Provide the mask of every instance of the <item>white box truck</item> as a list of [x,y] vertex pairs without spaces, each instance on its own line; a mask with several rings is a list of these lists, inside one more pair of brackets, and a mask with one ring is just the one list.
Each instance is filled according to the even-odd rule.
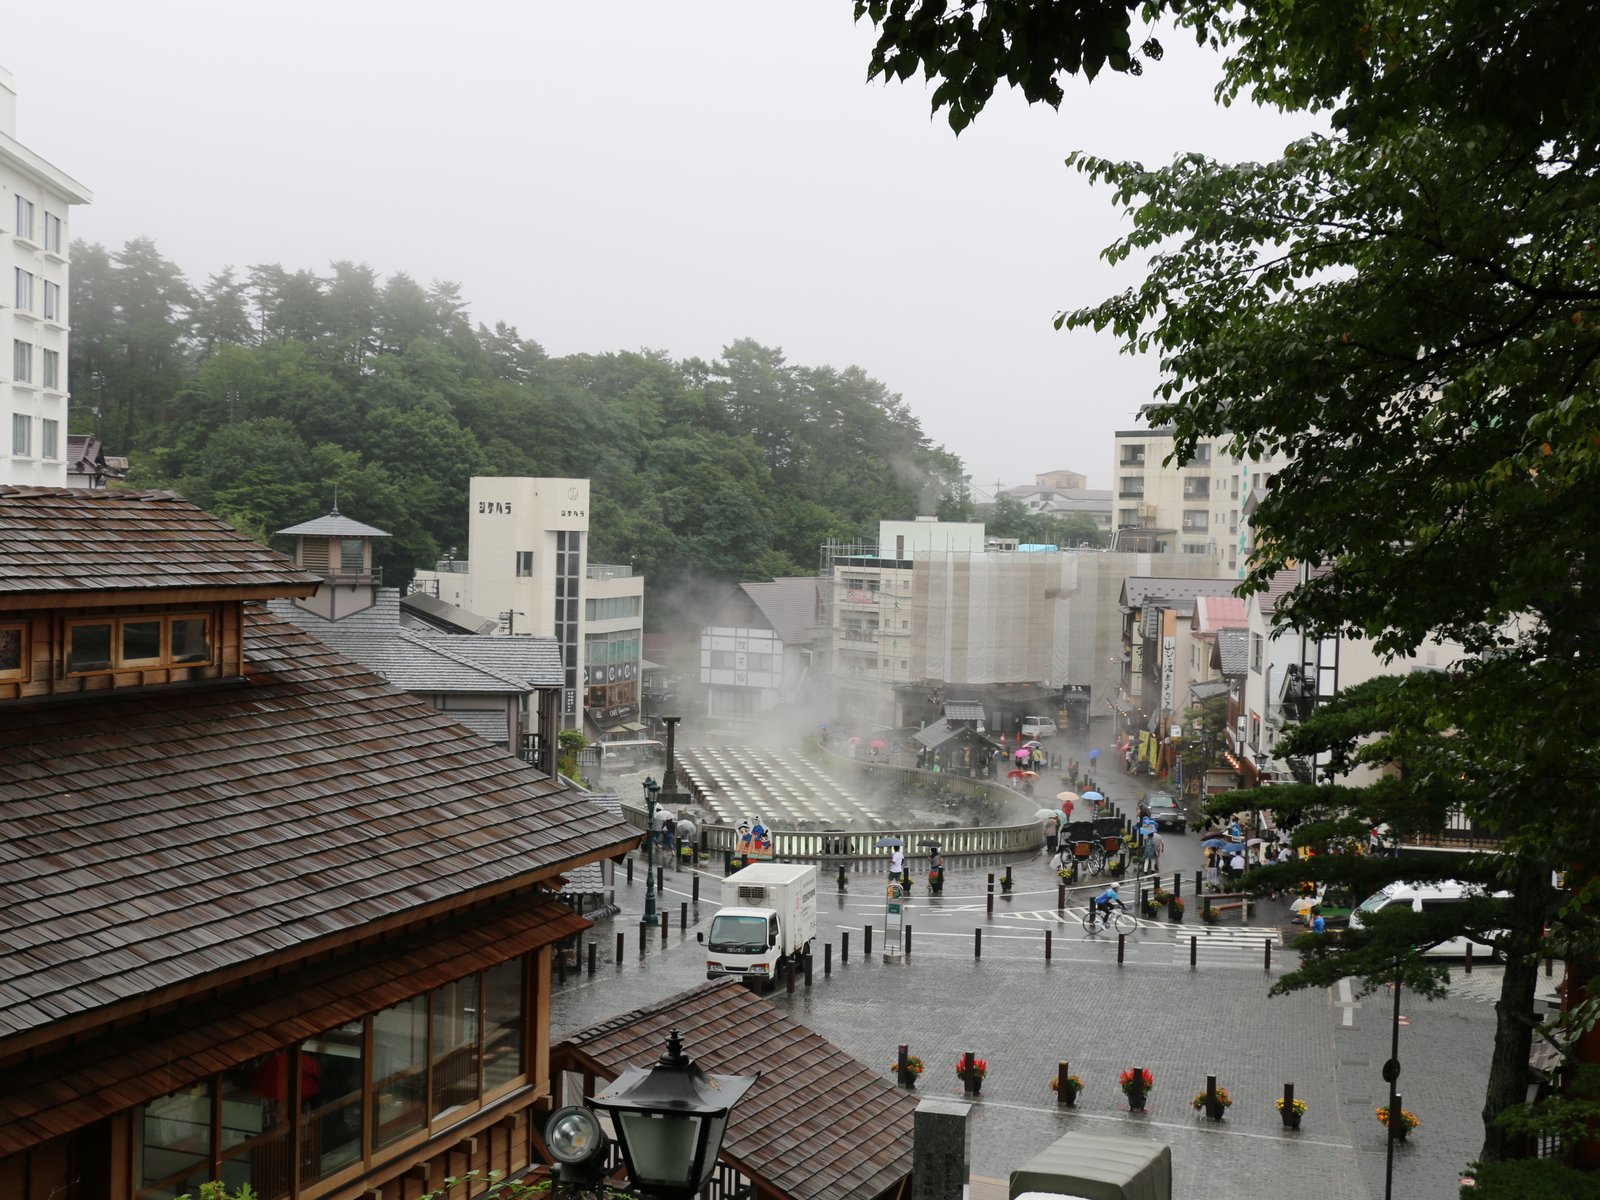
[[771,987],[785,958],[798,968],[817,932],[818,868],[814,865],[756,863],[745,867],[722,880],[721,909],[712,920],[709,932],[699,935],[707,950],[706,978],[740,977],[763,988]]

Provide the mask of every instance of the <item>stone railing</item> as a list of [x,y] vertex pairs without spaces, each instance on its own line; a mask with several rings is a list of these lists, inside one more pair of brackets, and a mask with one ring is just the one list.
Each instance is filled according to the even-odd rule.
[[[1042,827],[1036,820],[1020,824],[980,828],[925,828],[832,832],[816,830],[772,830],[773,857],[778,860],[816,860],[885,858],[890,851],[875,844],[885,836],[900,837],[908,856],[915,857],[924,853],[923,841],[937,841],[944,855],[984,856],[1037,850],[1043,843]],[[700,849],[715,855],[735,851],[736,829],[729,825],[704,825],[699,828],[697,839]],[[622,803],[624,818],[642,832],[647,827],[644,807]]]

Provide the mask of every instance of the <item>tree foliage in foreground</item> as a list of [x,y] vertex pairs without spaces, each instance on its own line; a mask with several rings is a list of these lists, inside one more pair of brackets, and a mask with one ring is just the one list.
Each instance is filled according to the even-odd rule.
[[882,518],[932,513],[959,520],[970,512],[959,459],[931,443],[902,398],[859,369],[795,366],[777,349],[740,339],[710,362],[642,352],[552,358],[513,327],[473,325],[455,284],[420,285],[403,274],[382,281],[366,266],[338,261],[326,274],[259,264],[242,276],[226,270],[197,288],[147,240],[138,239],[117,252],[81,245],[74,249],[73,414],[76,432],[99,432],[109,453],[131,456],[133,484],[173,488],[259,537],[327,512],[337,496],[342,511],[393,535],[376,547],[380,564],[397,583],[450,550],[465,557],[468,485],[473,474],[591,478],[591,560],[631,563],[652,581],[651,625],[671,624],[675,581],[731,582],[813,572],[824,540],[868,540]]
[[[1405,829],[1426,829],[1454,809],[1505,837],[1499,859],[1459,869],[1493,872],[1531,911],[1551,864],[1563,865],[1572,884],[1559,912],[1567,936],[1594,943],[1583,914],[1600,885],[1600,833],[1594,792],[1600,731],[1600,608],[1593,603],[1600,560],[1600,409],[1596,392],[1600,163],[1600,48],[1588,9],[1565,0],[1510,7],[1488,0],[1378,0],[1290,6],[1248,1],[1240,6],[1153,4],[1223,54],[1223,99],[1249,96],[1278,107],[1329,111],[1335,133],[1298,142],[1268,163],[1226,164],[1189,154],[1162,168],[1075,155],[1072,164],[1110,189],[1132,226],[1105,257],[1151,256],[1147,278],[1118,296],[1060,317],[1061,326],[1112,330],[1130,351],[1158,354],[1164,377],[1151,422],[1174,425],[1180,462],[1200,440],[1221,440],[1239,454],[1284,450],[1289,460],[1253,519],[1258,547],[1245,588],[1258,589],[1284,566],[1309,564],[1312,578],[1276,607],[1275,621],[1315,636],[1354,635],[1403,660],[1435,633],[1465,647],[1459,669],[1393,695],[1362,720],[1405,769],[1361,796],[1290,789],[1273,802],[1320,815],[1299,837],[1339,835],[1385,810]],[[933,97],[961,127],[995,84],[1071,69],[1088,21],[1120,23],[1122,6],[907,2],[864,9],[880,23],[875,69],[903,78],[919,65],[941,82]],[[1520,1102],[1527,1039],[1502,1013],[1485,1099],[1487,1160],[1517,1152],[1498,1118]],[[995,20],[976,74],[947,53],[973,19]],[[1501,1007],[1525,1019],[1524,970],[1509,969]],[[1359,963],[1313,955],[1306,969],[1329,978]]]

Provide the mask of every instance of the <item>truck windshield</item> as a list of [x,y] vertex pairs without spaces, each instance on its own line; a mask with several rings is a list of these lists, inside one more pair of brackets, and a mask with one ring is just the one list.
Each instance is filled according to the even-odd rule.
[[713,919],[708,940],[708,949],[729,953],[762,953],[768,949],[767,930],[767,920],[758,916],[729,916],[719,915]]

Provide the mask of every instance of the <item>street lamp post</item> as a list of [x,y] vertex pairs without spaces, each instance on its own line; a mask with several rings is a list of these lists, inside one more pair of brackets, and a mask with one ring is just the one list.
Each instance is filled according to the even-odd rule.
[[758,1080],[759,1074],[748,1076],[707,1075],[684,1053],[678,1030],[672,1029],[661,1057],[651,1068],[630,1067],[591,1102],[610,1115],[634,1189],[658,1200],[687,1200],[703,1188],[713,1172],[732,1108]]
[[655,815],[660,786],[652,777],[647,777],[643,783],[646,797],[647,817],[646,844],[646,879],[645,910],[640,922],[648,927],[658,924],[653,850],[656,836]]

